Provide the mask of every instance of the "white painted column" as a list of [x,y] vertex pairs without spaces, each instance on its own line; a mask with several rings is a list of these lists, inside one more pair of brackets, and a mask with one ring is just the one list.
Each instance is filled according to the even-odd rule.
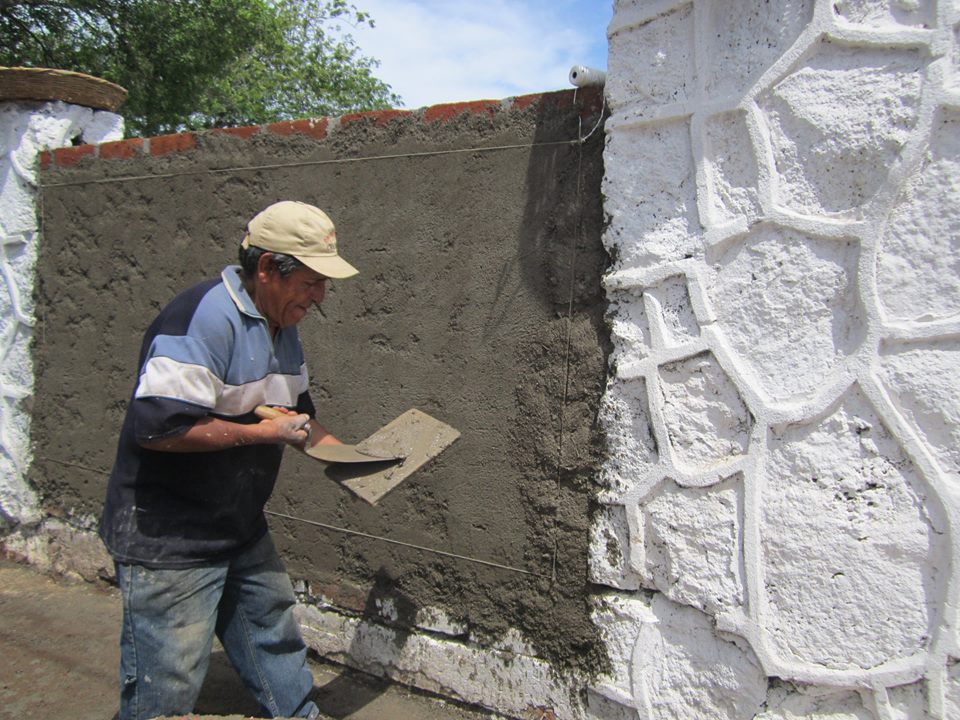
[[918,0],[618,0],[610,30],[605,207],[611,219],[603,240],[618,260],[606,278],[614,341],[613,365],[602,412],[612,449],[602,476],[604,510],[592,530],[591,577],[609,588],[595,603],[614,667],[592,689],[591,706],[596,717],[732,719],[840,718],[881,720],[960,717],[960,672],[957,627],[960,500],[960,12],[955,3]]
[[60,102],[24,102],[0,102],[0,267],[4,289],[0,294],[0,530],[21,524],[37,523],[40,519],[37,497],[27,481],[26,472],[30,462],[30,403],[34,382],[32,361],[29,346],[34,323],[33,306],[34,273],[38,242],[37,187],[38,156],[42,151],[71,145],[74,140],[90,144],[123,139],[123,120],[118,114]]

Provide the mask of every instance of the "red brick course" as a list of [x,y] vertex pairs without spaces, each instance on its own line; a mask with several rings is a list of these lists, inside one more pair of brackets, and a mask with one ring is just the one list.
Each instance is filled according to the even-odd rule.
[[57,148],[52,151],[53,159],[54,163],[60,167],[70,167],[79,163],[84,157],[93,156],[95,155],[96,146],[90,145],[81,145],[75,147]]
[[261,126],[245,126],[243,127],[219,128],[214,128],[211,132],[235,136],[243,139],[247,139],[262,132]]
[[187,133],[167,135],[149,138],[147,142],[151,156],[158,156],[176,152],[181,152],[193,149],[196,145],[196,137],[194,133],[190,132]]
[[[523,95],[505,100],[484,100],[436,105],[415,111],[394,109],[368,112],[349,113],[338,118],[315,118],[278,122],[263,126],[258,125],[241,127],[215,129],[209,132],[225,134],[246,140],[264,132],[285,136],[302,135],[318,140],[326,139],[333,123],[342,127],[366,122],[381,127],[397,120],[413,116],[425,123],[448,122],[462,115],[485,115],[490,118],[508,109],[522,110],[551,108],[556,109],[571,109],[579,105],[582,113],[597,113],[603,106],[603,91],[599,87]],[[189,151],[198,145],[198,133],[187,132],[146,138],[134,138],[97,145],[85,145],[45,151],[40,154],[40,167],[46,169],[53,165],[64,168],[74,166],[84,158],[92,156],[104,160],[127,159],[145,153],[154,156]]]
[[376,126],[383,126],[395,119],[410,116],[413,111],[403,110],[383,110],[379,111],[375,111],[352,113],[340,117],[340,123],[342,127],[356,122],[360,122],[366,120],[372,121]]
[[513,108],[523,110],[535,106],[539,106],[542,102],[544,96],[541,92],[536,94],[532,94],[514,97],[511,102]]
[[320,118],[318,119],[306,119],[274,123],[266,126],[267,131],[276,134],[287,136],[298,134],[302,134],[307,135],[316,139],[326,139],[329,118]]
[[98,157],[103,160],[126,159],[133,157],[143,151],[144,141],[142,138],[131,138],[124,140],[105,143],[99,146],[99,150]]
[[445,122],[463,114],[486,114],[491,117],[497,112],[501,110],[503,106],[501,101],[481,100],[468,102],[436,105],[426,109],[423,116],[424,122]]

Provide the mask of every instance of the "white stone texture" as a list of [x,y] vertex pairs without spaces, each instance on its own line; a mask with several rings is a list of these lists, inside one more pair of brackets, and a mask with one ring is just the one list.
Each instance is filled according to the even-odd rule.
[[831,689],[807,688],[792,688],[781,683],[770,688],[764,711],[755,716],[755,720],[875,720],[875,716],[864,704],[860,695],[854,692]]
[[[920,169],[907,183],[892,212],[881,243],[878,272],[878,291],[884,308],[891,318],[920,321],[929,321],[952,316],[960,312],[960,112],[941,112],[935,119],[930,145]],[[922,239],[924,252],[917,252],[918,239]]]
[[636,710],[636,700],[633,690],[633,661],[634,649],[643,625],[657,622],[647,598],[641,594],[629,595],[611,595],[596,597],[593,617],[604,639],[611,666],[610,672],[601,677],[594,688],[600,695],[622,703]]
[[860,308],[856,283],[859,249],[857,242],[812,237],[781,227],[760,224],[743,239],[731,243],[725,251],[717,252],[713,265],[715,275],[709,293],[725,337],[764,394],[775,400],[783,401],[806,395],[820,386],[845,359],[856,351],[863,336],[863,313]]
[[960,374],[956,371],[960,360],[960,342],[943,340],[923,343],[893,344],[884,347],[879,360],[879,374],[897,408],[919,434],[953,484],[960,488]]
[[686,278],[681,275],[665,278],[659,285],[645,289],[645,296],[648,304],[652,304],[653,312],[649,315],[660,321],[657,326],[658,345],[662,347],[672,347],[683,346],[700,335],[700,329],[693,311],[686,284]]
[[780,184],[777,199],[779,204],[806,215],[840,213],[857,208],[872,198],[885,181],[889,168],[898,157],[916,123],[920,96],[922,60],[917,52],[907,50],[854,48],[824,42],[815,48],[813,56],[776,85],[760,102],[767,117]]
[[635,370],[639,362],[649,354],[650,347],[649,328],[644,304],[637,302],[635,297],[628,293],[609,292],[608,297],[609,308],[607,318],[612,338],[616,339],[615,347],[609,359],[611,369],[620,377],[631,377],[636,375]]
[[926,28],[934,26],[936,6],[933,0],[838,0],[834,5],[835,12],[844,21],[854,24],[881,29],[897,25],[916,26]]
[[601,475],[601,480],[605,488],[618,493],[624,493],[632,490],[636,483],[657,461],[657,446],[651,430],[646,384],[643,379],[620,380],[612,377],[608,383],[608,390],[601,404],[600,419],[606,432],[609,457]]
[[[878,693],[875,701],[879,715],[893,718],[897,720],[913,718],[929,718],[928,695],[924,682],[917,682],[907,685],[894,687],[882,693]],[[955,714],[948,714],[944,717],[955,717]]]
[[[642,19],[628,32],[621,32],[610,36],[607,82],[605,91],[612,108],[628,102],[654,106],[684,102],[693,92],[693,4],[687,1],[661,15]],[[643,3],[637,3],[631,11],[642,10]]]
[[949,718],[960,717],[960,664],[955,661],[949,665],[947,670],[946,687],[943,700],[943,712],[942,717]]
[[803,663],[838,670],[869,669],[926,652],[930,643],[929,627],[939,619],[944,590],[936,558],[944,556],[944,522],[926,502],[929,490],[924,480],[862,396],[856,390],[845,397],[840,407],[826,419],[771,430],[763,496],[761,528],[764,578],[768,616],[764,623],[777,655]]
[[[700,680],[692,677],[677,638],[702,631],[734,639],[773,681],[767,698],[727,707],[726,716],[767,720],[919,720],[960,717],[959,620],[960,568],[960,294],[957,243],[960,228],[960,3],[928,0],[616,1],[607,91],[611,104],[603,191],[610,220],[603,240],[617,261],[606,275],[615,358],[600,417],[613,442],[602,477],[604,505],[627,510],[627,532],[606,513],[596,514],[591,577],[621,593],[602,597],[595,619],[607,644],[612,670],[595,688],[590,717],[621,719],[631,707],[642,717],[711,717]],[[643,587],[626,589],[611,542],[617,542]],[[697,358],[717,373],[694,383]],[[662,297],[679,298],[688,295],[671,318]],[[664,623],[658,607],[684,607]]]
[[774,61],[778,59],[798,38],[809,22],[813,13],[813,0],[775,0],[767,2],[752,0],[728,0],[704,4],[704,21],[713,31],[704,35],[702,50],[709,61],[701,66],[704,73],[704,91],[708,98],[729,96],[744,93]]
[[637,720],[637,711],[632,705],[619,702],[606,696],[592,688],[588,688],[584,720]]
[[704,218],[704,225],[721,225],[739,218],[755,219],[760,214],[760,200],[757,188],[758,182],[758,170],[755,153],[752,148],[752,142],[743,112],[720,113],[708,119],[704,131],[706,148],[704,160],[705,169],[709,179],[707,203],[708,209]]
[[662,412],[666,429],[675,458],[676,465],[691,470],[708,470],[716,466],[726,466],[732,458],[746,454],[752,421],[750,415],[736,389],[714,358],[707,353],[663,365],[660,369],[662,396]]
[[629,651],[629,671],[603,678],[594,690],[623,704],[632,702],[641,720],[731,720],[754,717],[766,697],[767,681],[753,653],[719,637],[708,616],[656,596],[649,605],[632,599],[609,596],[602,599],[595,614],[600,625],[613,629],[611,640],[611,656],[625,659]]
[[0,274],[6,292],[0,293],[0,447],[0,525],[37,522],[40,518],[36,495],[24,477],[31,458],[29,440],[29,401],[33,388],[33,371],[29,347],[34,320],[33,291],[38,232],[36,168],[40,151],[70,145],[74,139],[89,144],[121,139],[123,134],[122,119],[116,114],[58,102],[0,103]]
[[591,526],[588,565],[589,578],[591,582],[623,590],[638,590],[641,582],[639,575],[630,567],[630,556],[624,552],[629,546],[630,529],[624,505],[604,505],[599,508]]
[[429,632],[454,637],[465,637],[470,629],[463,623],[452,620],[443,609],[432,607],[425,607],[418,610],[414,622],[415,626]]
[[627,130],[623,134],[610,136],[605,162],[607,176],[620,178],[614,195],[607,191],[606,211],[611,214],[611,224],[605,235],[607,244],[616,243],[619,264],[626,267],[642,267],[654,263],[682,259],[699,250],[695,175],[688,123],[683,120]]
[[645,586],[659,590],[673,601],[701,609],[714,615],[740,608],[744,603],[742,560],[742,477],[736,476],[707,488],[684,488],[668,480],[641,504],[637,519],[642,523],[643,553],[633,553],[634,562],[642,558],[643,567],[637,569],[643,576]]
[[950,66],[950,70],[946,82],[951,84],[955,88],[957,84],[960,84],[960,25],[955,25],[953,29],[953,42],[949,52]]

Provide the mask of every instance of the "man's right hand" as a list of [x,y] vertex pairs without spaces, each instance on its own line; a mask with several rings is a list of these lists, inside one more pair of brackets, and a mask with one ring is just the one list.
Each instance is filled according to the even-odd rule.
[[306,444],[310,434],[307,424],[311,418],[306,414],[299,414],[283,408],[275,408],[286,413],[280,417],[262,420],[261,425],[268,424],[275,433],[277,441],[301,448]]

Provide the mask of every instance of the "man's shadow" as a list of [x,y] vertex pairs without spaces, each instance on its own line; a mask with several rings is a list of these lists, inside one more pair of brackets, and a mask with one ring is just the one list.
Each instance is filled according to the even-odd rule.
[[[396,665],[412,632],[418,608],[410,599],[397,590],[395,579],[382,567],[375,575],[373,588],[369,592],[349,649],[349,655],[362,665],[374,664],[388,668]],[[339,720],[347,717],[375,700],[389,689],[392,681],[347,668],[338,668],[338,677],[323,685],[315,688],[314,699],[321,712]],[[387,642],[376,642],[381,639]]]
[[[348,653],[361,664],[373,662],[385,668],[396,664],[411,634],[416,618],[417,606],[395,588],[395,579],[382,567],[375,576],[374,584],[369,593]],[[208,673],[195,708],[196,714],[240,715],[256,717],[260,711],[259,705],[246,689],[218,642],[211,656]],[[338,720],[349,716],[374,701],[389,689],[391,681],[348,668],[337,666],[334,671],[338,674],[334,679],[314,687],[312,698],[323,714]],[[382,639],[387,642],[375,642]]]

